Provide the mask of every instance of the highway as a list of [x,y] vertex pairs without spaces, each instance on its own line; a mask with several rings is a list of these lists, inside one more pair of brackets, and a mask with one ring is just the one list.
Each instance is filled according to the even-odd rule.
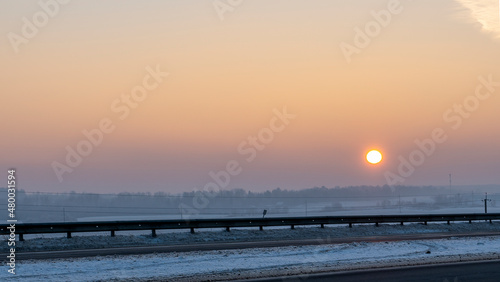
[[344,272],[334,272],[296,276],[268,278],[249,280],[241,280],[248,282],[297,282],[301,281],[314,282],[332,281],[339,282],[379,281],[388,282],[397,282],[401,281],[410,282],[430,281],[441,282],[475,282],[479,281],[484,282],[496,282],[500,281],[500,260],[492,261],[468,262],[462,263],[442,264],[411,267],[386,268],[382,269]]
[[[292,240],[270,241],[234,242],[222,242],[182,245],[139,246],[135,247],[120,247],[96,249],[65,250],[61,251],[54,251],[20,252],[16,253],[16,260],[37,259],[71,258],[113,255],[132,255],[158,253],[222,250],[234,249],[261,248],[310,245],[333,244],[361,242],[373,242],[415,240],[423,240],[440,239],[454,237],[500,236],[500,232],[473,232],[471,233],[434,233],[378,236],[352,237],[336,238],[325,238]],[[2,253],[1,257],[8,254]]]

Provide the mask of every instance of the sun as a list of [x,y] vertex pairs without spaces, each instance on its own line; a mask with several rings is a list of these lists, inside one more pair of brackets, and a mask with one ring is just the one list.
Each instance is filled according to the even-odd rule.
[[380,151],[376,150],[372,150],[367,153],[366,158],[367,161],[372,164],[376,164],[380,163],[382,159],[382,155]]

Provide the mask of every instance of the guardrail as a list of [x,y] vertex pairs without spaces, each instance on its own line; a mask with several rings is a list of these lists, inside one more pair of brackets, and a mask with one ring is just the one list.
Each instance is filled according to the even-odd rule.
[[[449,225],[451,221],[474,221],[485,220],[492,223],[492,220],[500,220],[500,213],[492,213],[490,214],[445,214],[423,215],[391,215],[357,216],[336,216],[302,217],[238,218],[212,219],[172,220],[117,221],[49,223],[19,223],[15,225],[15,233],[19,235],[19,240],[24,241],[23,234],[30,234],[55,233],[67,233],[67,238],[71,238],[71,234],[75,232],[95,232],[104,231],[111,232],[111,236],[115,236],[115,231],[148,230],[152,230],[152,237],[156,237],[156,230],[163,229],[190,229],[191,233],[200,228],[224,228],[228,231],[233,227],[257,227],[261,230],[266,226],[291,226],[291,230],[297,225],[318,225],[322,228],[327,224],[347,224],[351,228],[353,224],[372,223],[377,226],[381,223],[399,223],[402,225],[406,222],[420,222],[426,225],[429,222],[447,222]],[[9,224],[0,224],[0,234],[5,235],[10,234]]]

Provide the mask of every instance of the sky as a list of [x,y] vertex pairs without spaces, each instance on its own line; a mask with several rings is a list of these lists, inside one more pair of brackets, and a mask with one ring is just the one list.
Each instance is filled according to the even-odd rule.
[[[6,177],[8,168],[16,168],[19,188],[31,191],[112,193],[117,192],[178,192],[239,188],[256,191],[278,188],[297,189],[317,186],[380,185],[448,185],[451,173],[454,185],[500,184],[500,131],[497,124],[500,119],[500,17],[499,1],[445,0],[377,0],[197,1],[39,0],[39,1],[0,1],[0,89],[2,109],[0,113],[0,167]],[[382,162],[375,165],[367,163],[365,156],[370,149],[379,149],[383,155]]]

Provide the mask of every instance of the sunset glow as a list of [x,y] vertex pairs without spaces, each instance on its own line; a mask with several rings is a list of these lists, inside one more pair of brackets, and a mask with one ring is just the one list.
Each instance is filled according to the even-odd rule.
[[[393,174],[398,184],[413,185],[446,184],[450,170],[456,175],[455,184],[499,184],[500,133],[494,123],[500,119],[500,42],[498,38],[498,1],[445,0],[441,1],[343,0],[291,1],[222,1],[241,5],[215,9],[212,1],[60,1],[58,6],[40,7],[39,3],[59,3],[55,1],[1,1],[0,33],[4,35],[0,50],[1,128],[5,138],[0,139],[1,169],[19,168],[25,190],[99,192],[146,191],[187,192],[203,187],[212,181],[211,172],[228,171],[226,164],[236,161],[238,172],[223,189],[245,188],[260,191],[276,188],[299,189],[315,186],[388,185],[385,169]],[[386,158],[374,169],[365,162],[366,144],[383,144],[391,158]],[[400,173],[398,168],[412,165],[412,173]]]

